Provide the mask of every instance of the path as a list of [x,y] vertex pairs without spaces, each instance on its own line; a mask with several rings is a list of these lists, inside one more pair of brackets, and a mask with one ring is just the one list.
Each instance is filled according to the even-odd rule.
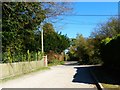
[[27,75],[25,75],[16,79],[8,81],[2,84],[2,87],[5,88],[95,88],[94,82],[92,78],[91,77],[91,76],[87,67],[89,67],[88,65],[84,66],[76,65],[75,62],[70,62],[66,63],[66,65],[60,65],[51,67],[51,69],[49,70],[43,71],[45,72],[37,72]]

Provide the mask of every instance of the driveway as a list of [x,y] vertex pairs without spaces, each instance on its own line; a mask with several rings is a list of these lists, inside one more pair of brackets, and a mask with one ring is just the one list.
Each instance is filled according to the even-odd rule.
[[96,88],[95,83],[94,85],[94,81],[91,76],[88,69],[89,69],[90,66],[88,65],[77,65],[76,61],[66,62],[66,64],[64,65],[60,65],[51,67],[51,69],[49,70],[36,72],[31,74],[22,76],[16,79],[10,80],[4,83],[1,84],[2,88]]

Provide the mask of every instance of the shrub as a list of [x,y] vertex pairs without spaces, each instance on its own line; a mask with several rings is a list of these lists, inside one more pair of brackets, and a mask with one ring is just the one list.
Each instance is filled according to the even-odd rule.
[[108,66],[117,67],[115,68],[120,68],[120,54],[119,56],[120,52],[120,34],[118,34],[118,35],[112,38],[109,42],[106,40],[102,40],[100,50],[102,60],[104,63],[104,65]]
[[63,65],[64,63],[64,61],[60,61],[57,59],[53,59],[53,61],[52,59],[50,63],[49,61],[49,65]]

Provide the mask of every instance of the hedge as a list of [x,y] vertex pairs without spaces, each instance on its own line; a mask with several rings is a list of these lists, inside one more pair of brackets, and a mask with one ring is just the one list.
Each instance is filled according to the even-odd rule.
[[104,62],[104,65],[111,66],[116,68],[120,68],[120,34],[118,34],[118,35],[112,38],[107,38],[103,40],[102,40],[100,48],[101,57],[103,62]]

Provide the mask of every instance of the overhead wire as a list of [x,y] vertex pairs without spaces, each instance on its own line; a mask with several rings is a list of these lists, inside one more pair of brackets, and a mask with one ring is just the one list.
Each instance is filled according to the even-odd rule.
[[114,15],[106,14],[100,14],[102,15],[98,14],[63,14],[61,15],[68,16],[120,16],[119,14],[112,14]]
[[[81,21],[70,20],[66,20],[69,22],[63,21],[61,22],[64,23],[69,24],[82,25],[95,25],[99,23],[90,22],[86,22],[88,23]],[[110,17],[108,16],[118,16],[119,18],[120,15],[119,14],[117,15],[118,14],[114,15],[116,14],[112,15],[107,15],[109,14],[104,15],[100,14],[102,15],[89,14],[88,15],[86,14],[72,14],[68,15],[63,15],[66,16],[85,16],[89,17],[94,16],[104,16],[102,17],[106,16]]]

